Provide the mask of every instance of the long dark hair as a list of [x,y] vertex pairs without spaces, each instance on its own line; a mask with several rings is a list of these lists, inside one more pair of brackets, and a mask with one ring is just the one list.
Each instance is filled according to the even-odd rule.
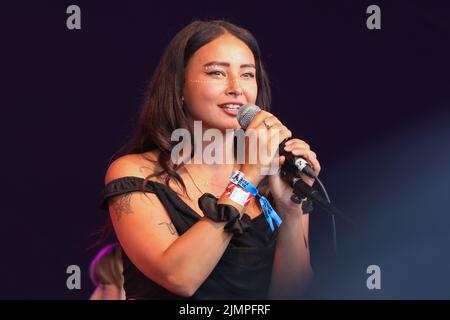
[[251,50],[255,58],[256,78],[258,89],[256,104],[265,110],[269,110],[271,99],[269,81],[261,60],[261,53],[255,37],[247,30],[228,22],[220,20],[212,21],[194,21],[178,32],[166,48],[149,84],[135,131],[131,138],[111,160],[127,154],[143,153],[156,149],[160,151],[157,162],[161,170],[150,175],[143,181],[143,191],[146,181],[153,176],[162,177],[168,187],[171,179],[182,186],[185,193],[187,189],[182,179],[176,171],[182,165],[175,165],[171,160],[171,152],[176,142],[172,142],[170,138],[172,133],[175,129],[182,128],[189,130],[189,119],[183,108],[183,103],[181,98],[184,85],[185,68],[190,59],[197,50],[222,35],[228,33],[243,41]]

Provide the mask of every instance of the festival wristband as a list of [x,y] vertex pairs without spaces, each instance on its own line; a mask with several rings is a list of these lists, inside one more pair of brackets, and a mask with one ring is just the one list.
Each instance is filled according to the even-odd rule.
[[224,195],[234,202],[242,206],[247,206],[249,202],[253,197],[253,195],[249,192],[236,185],[231,182],[229,182],[224,193]]
[[270,203],[264,196],[259,193],[258,189],[254,186],[247,180],[245,178],[244,174],[236,169],[233,173],[230,178],[230,182],[238,186],[252,194],[253,196],[257,197],[263,210],[266,220],[271,230],[274,231],[274,227],[273,223],[274,221],[278,228],[282,224],[282,220],[270,204]]

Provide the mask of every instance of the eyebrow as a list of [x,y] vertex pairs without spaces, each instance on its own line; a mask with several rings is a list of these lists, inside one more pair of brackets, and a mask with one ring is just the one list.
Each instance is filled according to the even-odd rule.
[[[230,64],[226,62],[215,61],[211,61],[203,65],[203,67],[207,67],[215,65],[217,65],[225,67],[230,67]],[[241,67],[239,68],[244,68],[249,67],[257,69],[256,68],[254,64],[243,64],[239,66]]]

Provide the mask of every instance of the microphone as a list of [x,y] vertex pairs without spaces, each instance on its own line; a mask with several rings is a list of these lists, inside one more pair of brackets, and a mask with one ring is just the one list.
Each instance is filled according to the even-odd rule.
[[[288,167],[297,171],[302,172],[308,176],[312,178],[317,178],[316,174],[305,159],[299,156],[295,156],[290,152],[284,151],[285,142],[289,140],[289,138],[283,141],[279,146],[279,156],[284,155],[286,159],[283,166]],[[237,116],[237,120],[243,129],[246,130],[253,118],[261,109],[257,105],[251,104],[247,104],[239,108]]]
[[[291,200],[296,203],[299,203],[299,198],[307,197],[313,201],[324,210],[331,214],[332,219],[333,237],[333,250],[336,254],[337,243],[336,236],[335,215],[339,217],[354,227],[356,227],[356,223],[341,211],[332,205],[325,189],[322,183],[305,159],[299,156],[295,156],[290,152],[284,151],[284,143],[290,139],[285,139],[279,146],[279,154],[285,156],[286,160],[279,175],[294,189],[294,194]],[[251,121],[256,114],[262,110],[259,107],[253,104],[248,104],[241,107],[238,112],[237,119],[242,128],[246,130]],[[325,193],[326,199],[322,198],[317,192],[300,178],[297,176],[299,172],[302,172],[318,182]]]

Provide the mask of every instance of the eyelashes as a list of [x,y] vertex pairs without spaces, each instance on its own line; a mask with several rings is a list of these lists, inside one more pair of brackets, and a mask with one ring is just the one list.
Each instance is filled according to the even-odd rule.
[[[220,71],[209,71],[211,72],[206,72],[206,74],[212,76],[216,77],[223,76],[225,77],[226,76],[224,72]],[[244,78],[251,79],[255,77],[255,74],[251,72],[248,72],[243,74]]]
[[211,72],[206,72],[207,75],[214,76],[221,76],[219,75],[225,76],[225,74],[223,72],[219,71],[209,71]]
[[246,73],[242,75],[247,75],[247,78],[255,78],[255,74],[250,72],[248,73]]

